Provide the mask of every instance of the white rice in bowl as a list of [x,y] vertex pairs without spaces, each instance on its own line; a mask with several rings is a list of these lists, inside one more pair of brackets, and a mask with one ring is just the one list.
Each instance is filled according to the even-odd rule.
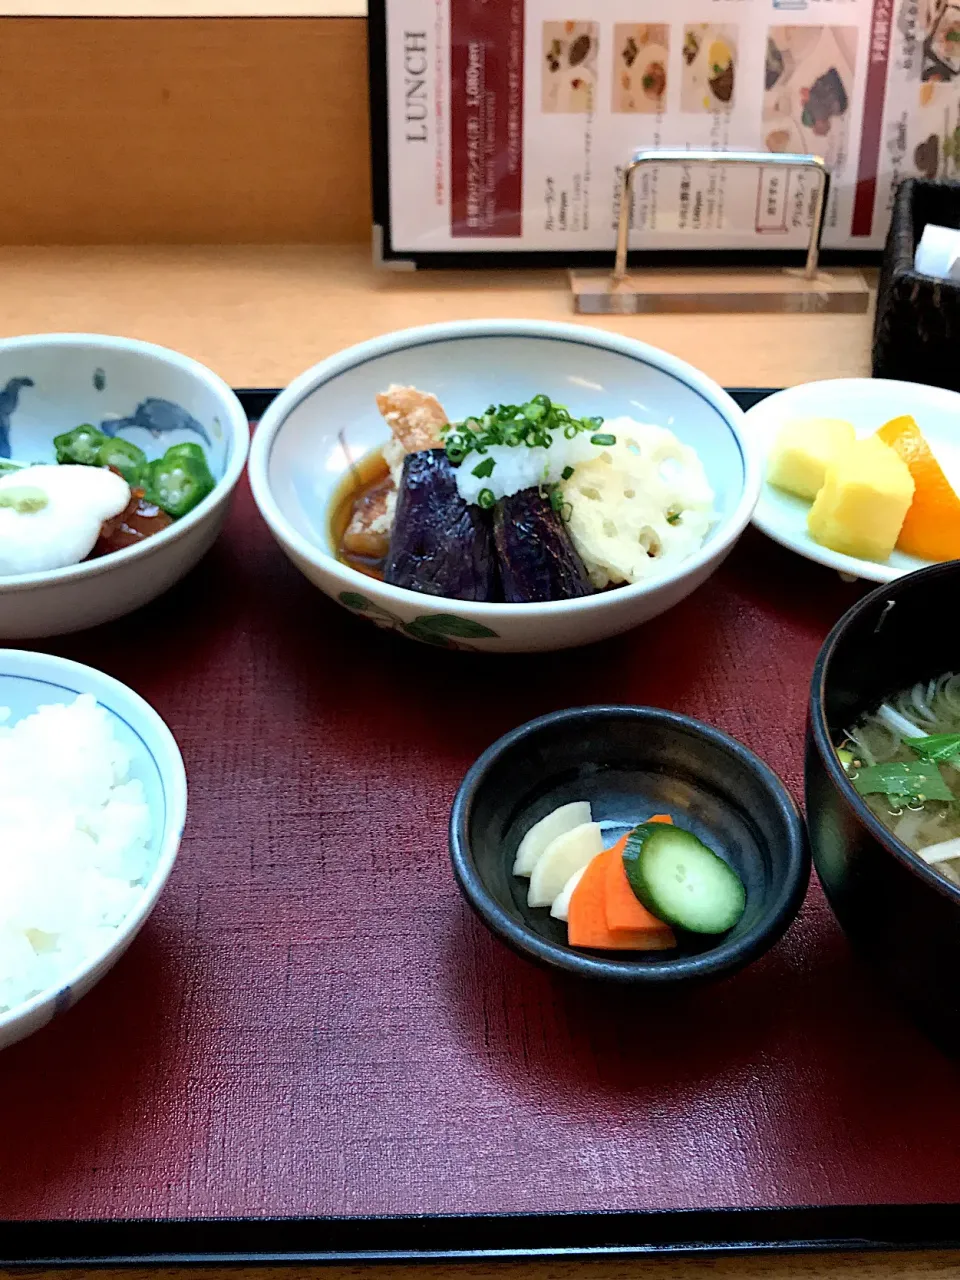
[[0,707],[0,1013],[11,1009],[35,995],[55,987],[88,958],[105,949],[143,891],[152,864],[150,815],[140,780],[130,779],[131,752],[114,734],[110,715],[87,693],[70,704],[47,704],[10,727],[10,709]]

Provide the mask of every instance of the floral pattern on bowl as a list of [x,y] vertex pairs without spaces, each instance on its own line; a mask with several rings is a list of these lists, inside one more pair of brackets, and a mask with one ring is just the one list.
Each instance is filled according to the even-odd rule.
[[171,401],[156,397],[149,397],[140,403],[132,415],[126,417],[108,418],[101,422],[100,428],[107,436],[116,436],[118,431],[134,428],[141,428],[155,438],[178,431],[184,431],[198,435],[207,447],[211,445],[210,435],[198,420],[180,406]]
[[0,393],[0,458],[10,458],[10,435],[11,417],[18,407],[20,394],[23,388],[35,386],[34,379],[27,377],[13,377],[8,380]]
[[[200,421],[179,404],[161,397],[148,397],[138,403],[133,413],[126,415],[113,414],[101,419],[99,429],[108,437],[116,437],[119,432],[132,429],[142,429],[155,439],[181,432],[198,436],[208,448],[212,447],[211,435]],[[0,393],[0,459],[12,458],[10,433],[12,416],[20,406],[20,399],[23,389],[38,387],[37,381],[33,377],[17,376],[8,379]],[[94,370],[91,381],[96,391],[103,391],[106,385],[106,376],[102,367]],[[219,439],[221,432],[219,420],[214,418],[213,433]]]
[[338,598],[340,603],[350,610],[363,615],[380,628],[394,630],[427,644],[448,649],[471,650],[477,648],[463,640],[499,639],[497,632],[486,626],[475,621],[444,613],[422,614],[408,622],[384,609],[362,594],[354,592],[341,592]]

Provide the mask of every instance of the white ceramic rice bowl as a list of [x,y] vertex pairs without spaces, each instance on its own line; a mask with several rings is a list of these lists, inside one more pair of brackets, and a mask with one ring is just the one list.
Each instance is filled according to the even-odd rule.
[[[380,625],[432,644],[500,652],[545,651],[581,645],[621,633],[666,611],[696,589],[722,562],[750,519],[761,485],[760,461],[741,431],[742,412],[713,380],[669,354],[616,334],[577,325],[505,320],[462,322],[404,330],[348,349],[302,374],[270,405],[254,435],[248,466],[252,489],[260,511],[281,547],[307,578],[340,604]],[[629,416],[667,426],[698,452],[715,493],[718,518],[700,551],[662,577],[576,600],[524,605],[464,602],[425,595],[376,581],[337,560],[330,532],[331,507],[347,467],[389,438],[374,397],[394,381],[434,392],[454,420],[498,402],[522,402],[541,392],[568,406],[575,415]]]
[[[244,469],[250,430],[240,402],[225,382],[198,362],[166,348],[126,338],[84,334],[44,334],[0,341],[0,456],[28,462],[55,462],[52,438],[87,421],[99,426],[105,419],[123,419],[122,437],[140,446],[152,460],[173,444],[192,441],[203,446],[218,486],[187,516],[140,544],[94,560],[43,573],[0,578],[0,641],[32,639],[73,632],[115,619],[142,606],[172,586],[197,563],[217,538],[228,510],[230,497]],[[144,403],[162,400],[184,411],[195,426],[155,434],[145,425]]]
[[111,715],[115,735],[134,750],[130,776],[142,782],[155,836],[150,844],[155,861],[141,896],[107,948],[92,955],[57,988],[45,991],[0,1015],[0,1049],[13,1044],[39,1029],[73,1005],[99,981],[128,948],[150,914],[171,873],[183,834],[187,804],[187,784],[183,762],[173,735],[156,711],[136,693],[115,679],[92,668],[56,656],[0,648],[0,706],[11,708],[13,724],[42,705],[72,701],[80,694],[91,693]]

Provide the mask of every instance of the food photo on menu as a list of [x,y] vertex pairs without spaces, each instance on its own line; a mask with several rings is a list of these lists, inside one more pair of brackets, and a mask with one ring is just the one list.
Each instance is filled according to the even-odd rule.
[[770,151],[820,154],[832,168],[841,161],[845,153],[858,32],[855,27],[793,27],[771,27],[767,40],[763,109],[764,143]]
[[683,32],[681,81],[681,111],[686,112],[712,112],[732,109],[735,99],[735,88],[737,81],[737,48],[738,28],[732,25],[694,24],[685,26]]
[[660,113],[664,110],[668,86],[668,68],[670,64],[670,26],[664,23],[646,24],[614,24],[613,33],[614,67],[612,82],[612,111],[619,112]]

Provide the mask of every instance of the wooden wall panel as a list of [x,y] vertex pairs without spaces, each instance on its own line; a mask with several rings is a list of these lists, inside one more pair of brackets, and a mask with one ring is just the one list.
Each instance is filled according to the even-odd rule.
[[370,240],[366,25],[363,18],[215,19],[77,19],[0,17],[0,145],[5,178],[0,190],[0,244],[175,243],[336,243]]
[[274,17],[297,16],[365,16],[367,12],[366,0],[0,0],[0,15],[40,16],[196,17],[217,16]]

